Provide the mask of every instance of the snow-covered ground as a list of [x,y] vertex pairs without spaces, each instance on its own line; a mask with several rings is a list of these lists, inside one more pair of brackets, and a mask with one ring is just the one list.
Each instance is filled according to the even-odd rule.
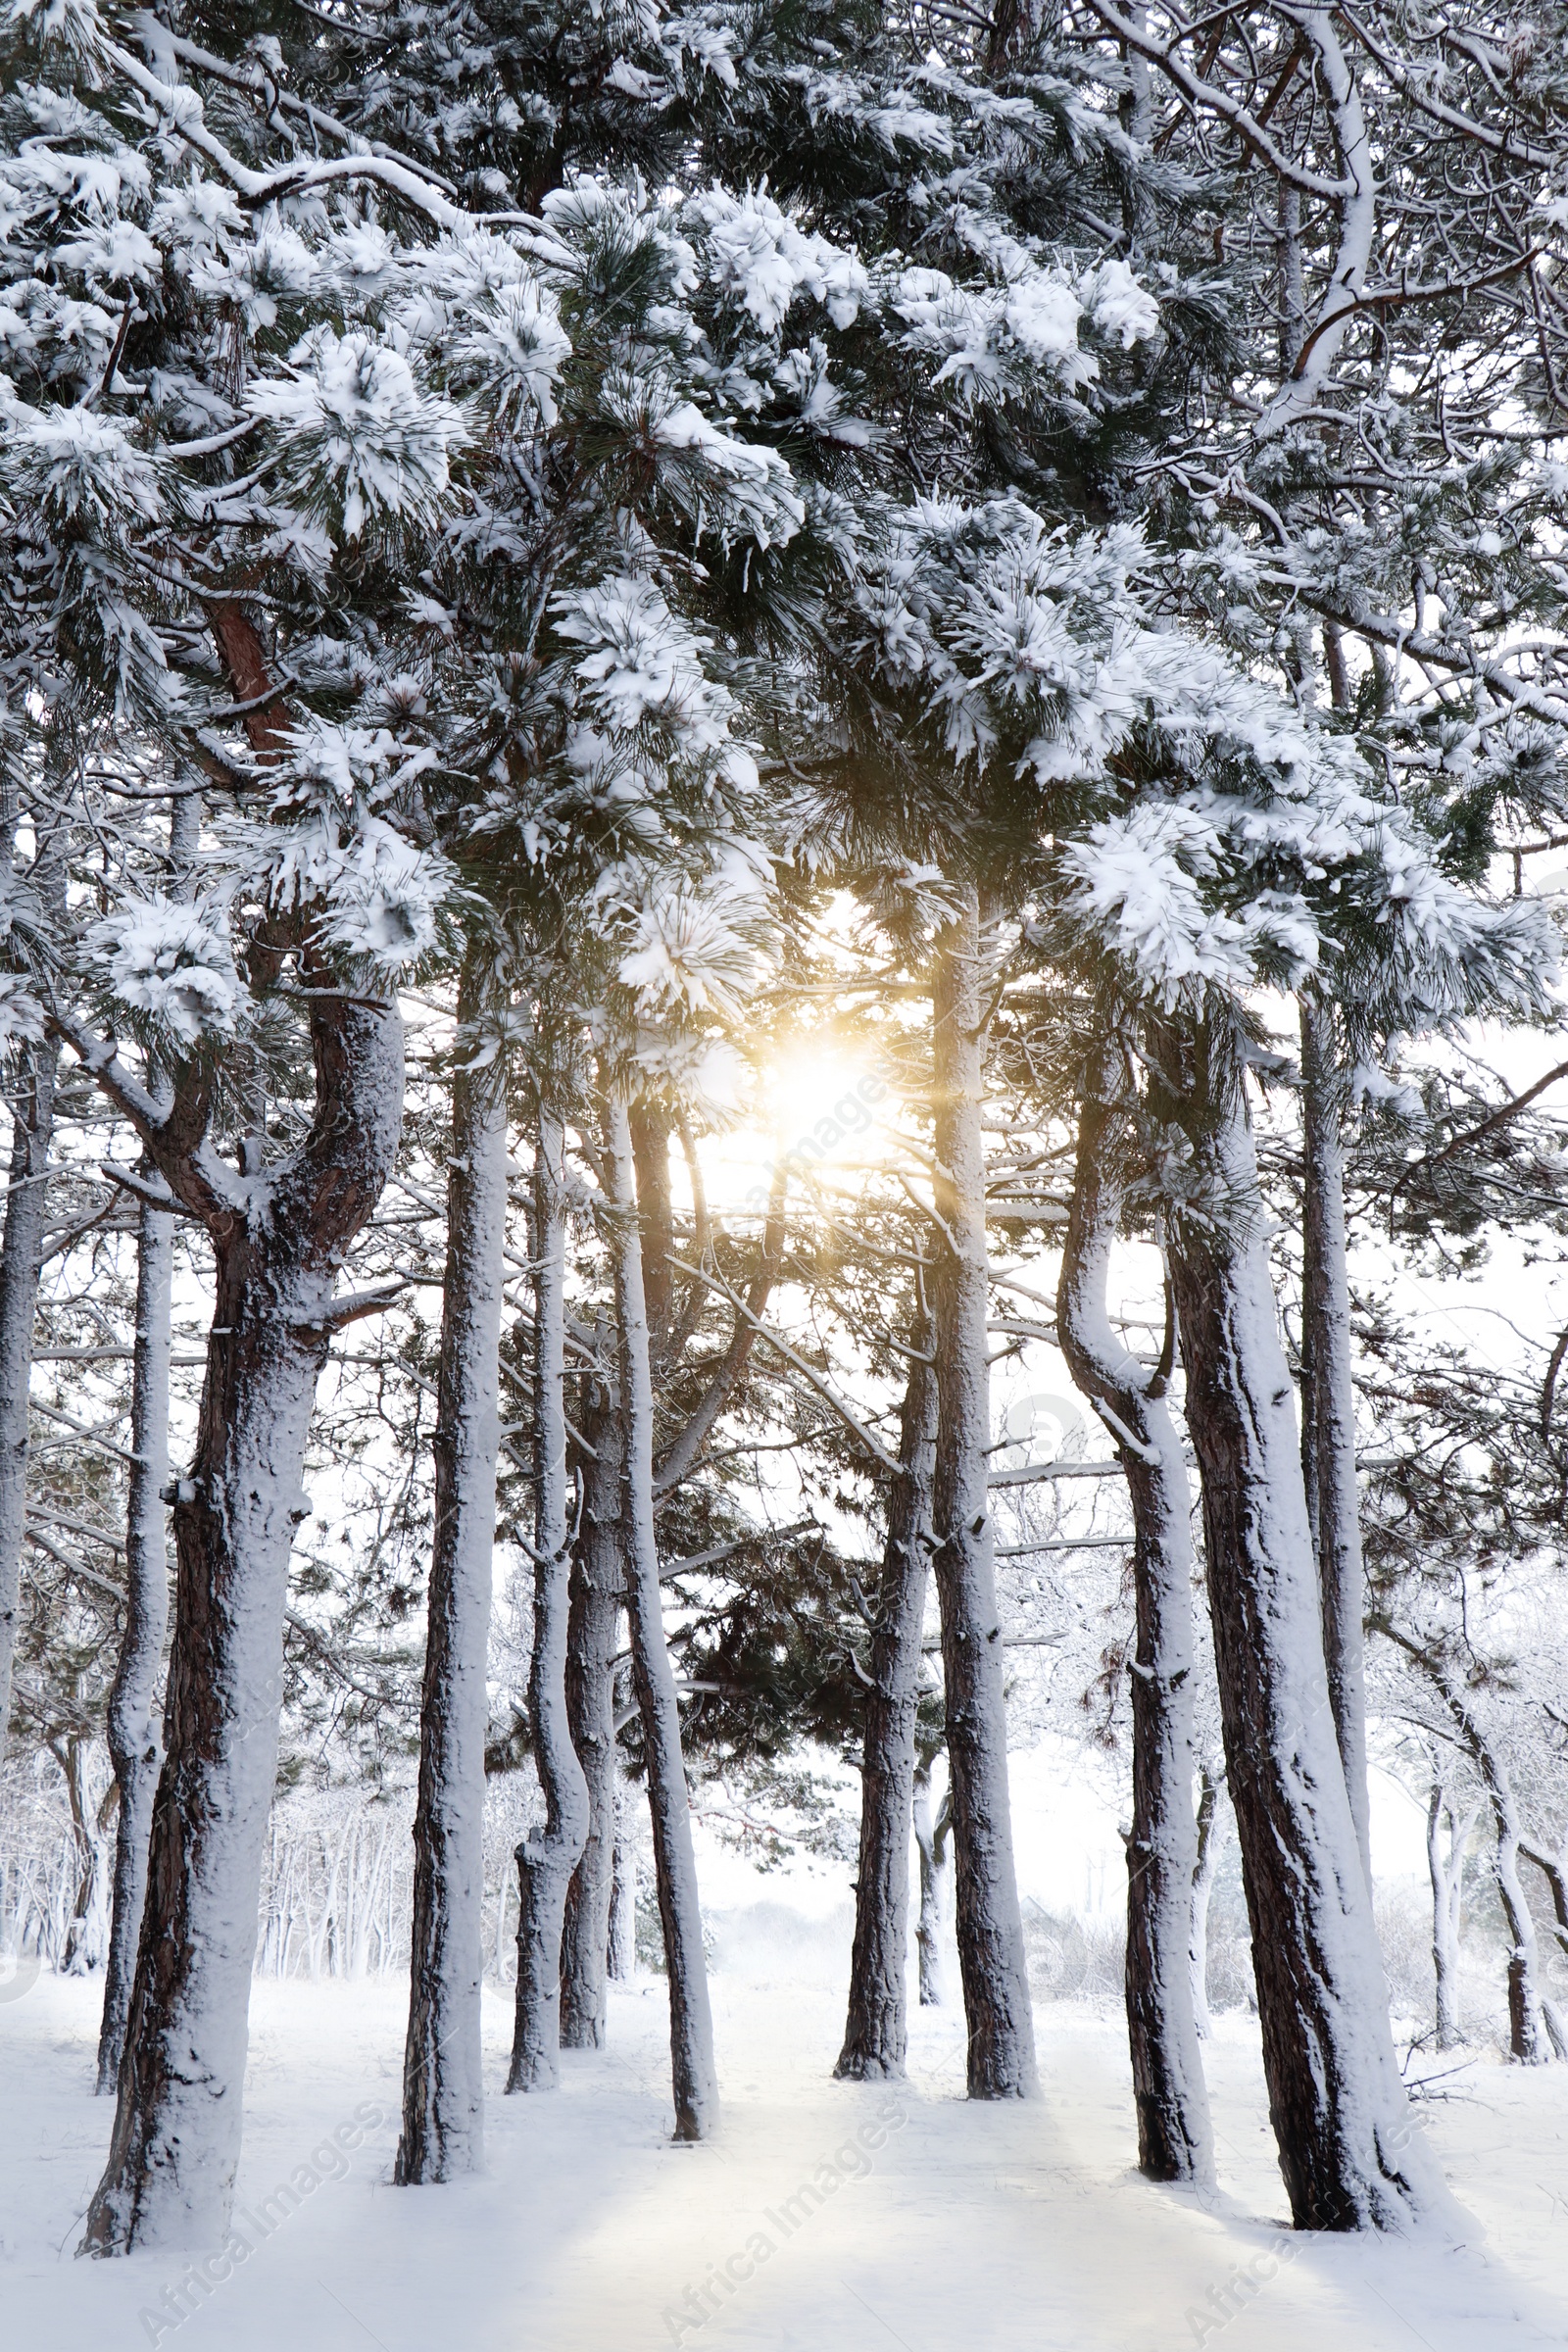
[[411,2191],[389,2187],[406,1994],[397,1984],[257,1984],[239,2201],[255,2250],[175,2325],[165,2294],[186,2272],[172,2254],[96,2265],[73,2260],[80,2216],[101,2165],[111,2109],[89,2092],[99,1984],[47,1978],[0,2008],[0,2339],[11,2352],[115,2352],[154,2342],[206,2352],[640,2352],[676,2342],[711,2352],[1163,2352],[1219,2341],[1232,2352],[1501,2352],[1568,2341],[1568,2070],[1476,2065],[1456,2102],[1421,2110],[1472,2228],[1459,2247],[1287,2237],[1252,2027],[1225,2018],[1210,2052],[1223,2187],[1210,2199],[1152,2187],[1136,2176],[1124,2035],[1117,2016],[1069,2002],[1038,2009],[1045,2098],[1038,2106],[975,2107],[962,2101],[962,2026],[955,2010],[916,2014],[908,2086],[890,2091],[830,2081],[843,2011],[812,1936],[754,1935],[713,1981],[725,2117],[721,2141],[694,2151],[666,2144],[667,2025],[661,1980],[614,1993],[609,2053],[567,2058],[559,2096],[502,2098],[509,2005],[486,1995],[489,2177],[466,2185]]

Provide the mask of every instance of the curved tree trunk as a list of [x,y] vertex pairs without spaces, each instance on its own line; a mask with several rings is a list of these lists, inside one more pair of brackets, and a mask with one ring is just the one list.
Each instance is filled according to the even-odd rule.
[[1091,1089],[1080,1110],[1077,1167],[1057,1298],[1057,1334],[1071,1376],[1111,1428],[1128,1481],[1135,1528],[1136,1650],[1131,1666],[1133,1818],[1128,1845],[1128,1928],[1125,1985],[1141,2171],[1157,2180],[1210,2180],[1213,2176],[1212,2136],[1193,1999],[1193,1892],[1198,1857],[1193,1805],[1193,1650],[1190,1503],[1180,1437],[1165,1399],[1166,1370],[1151,1377],[1116,1336],[1108,1313],[1108,1265],[1122,1216],[1123,1187],[1115,1167],[1117,1114],[1110,1099],[1116,1074],[1108,1062],[1091,1073]]
[[144,1201],[140,1209],[131,1412],[131,1450],[126,1518],[126,1598],[119,1660],[108,1699],[106,1733],[120,1796],[109,1950],[97,2064],[96,2090],[111,2093],[117,2084],[143,1910],[152,1812],[163,1753],[154,1705],[168,1619],[169,1583],[164,1497],[169,1472],[171,1325],[174,1216]]
[[1336,2230],[1403,2226],[1443,2194],[1415,2139],[1393,2050],[1382,1963],[1329,1706],[1316,1572],[1307,1521],[1291,1378],[1281,1343],[1239,1065],[1227,1040],[1192,1033],[1167,1041],[1178,1085],[1167,1111],[1187,1128],[1200,1194],[1175,1221],[1170,1254],[1187,1386],[1187,1416],[1200,1468],[1208,1582],[1230,1789],[1240,1837],[1272,2120],[1296,2226]]
[[938,1396],[928,1321],[921,1315],[909,1334],[913,1349],[903,1406],[899,1473],[890,1493],[884,1561],[870,1649],[871,1689],[866,1692],[858,1863],[847,2027],[835,2076],[874,2081],[904,2076],[907,2043],[906,2009],[907,1931],[915,1721],[927,1577]]
[[397,1007],[338,994],[325,971],[311,1009],[318,1103],[309,1139],[273,1170],[233,1178],[205,1145],[205,1099],[180,1088],[164,1118],[107,1052],[86,1047],[95,1077],[133,1121],[174,1192],[207,1222],[216,1257],[216,1296],[194,1462],[175,1492],[176,1595],[165,1720],[166,1754],[154,1806],[146,1897],[109,2164],[87,2213],[83,2251],[106,2254],[141,2245],[212,2244],[224,2237],[240,2145],[249,1987],[257,1936],[261,1865],[276,1766],[284,1614],[293,1530],[309,1510],[301,1487],[316,1384],[336,1325],[368,1302],[332,1300],[342,1251],[371,1214],[394,1159],[402,1116],[404,1043]]
[[[410,2012],[406,2039],[402,2130],[393,2174],[398,2184],[432,2184],[476,2172],[484,2165],[481,2033],[484,1762],[499,1426],[499,1345],[507,1205],[507,1109],[501,1072],[471,1059],[454,1074],[437,1427],[434,1437],[435,1489],[415,1841]],[[474,1055],[487,968],[477,946],[466,957],[459,993],[460,1042]]]
[[1364,1650],[1365,1577],[1359,1525],[1341,1113],[1330,1020],[1304,1000],[1300,1009],[1303,1092],[1303,1365],[1308,1393],[1304,1417],[1322,1608],[1323,1638],[1331,1703],[1362,1866],[1371,1886],[1371,1869]]
[[614,1659],[626,1574],[621,1527],[622,1452],[618,1396],[611,1393],[584,1415],[584,1434],[595,1450],[581,1469],[582,1514],[574,1544],[565,1681],[566,1702],[571,1736],[588,1789],[588,1836],[568,1891],[563,1936],[561,2043],[564,2048],[604,2048],[607,2036],[607,1987],[614,1884],[618,1773],[614,1722]]
[[567,1888],[589,1834],[589,1789],[569,1733],[566,1693],[566,1648],[571,1550],[568,1520],[567,1433],[564,1406],[564,1158],[562,1127],[552,1115],[541,1111],[536,1144],[534,1258],[535,1333],[534,1427],[535,1543],[534,1625],[529,1695],[533,1752],[547,1810],[546,1824],[515,1848],[519,1875],[518,1963],[514,2035],[507,2091],[553,2090],[559,2082],[562,2031],[561,1992],[563,1925]]
[[989,1292],[982,1128],[984,1048],[978,894],[968,885],[963,912],[938,942],[933,994],[935,1198],[941,1225],[932,1287],[940,1415],[934,1480],[935,1575],[940,1603],[956,1876],[956,1933],[968,2031],[967,2087],[971,2098],[1038,2095],[1032,2010],[1011,1839],[1002,1638],[997,1608],[987,1476],[991,1437],[988,1346]]
[[668,1976],[676,2139],[701,2140],[713,2134],[718,2115],[712,2034],[677,1695],[664,1634],[654,1515],[654,1405],[630,1127],[624,1102],[611,1093],[605,1102],[606,1162],[612,1220],[611,1240],[621,1348],[620,1376],[625,1453],[624,1520],[627,1557],[627,1596],[636,1692],[642,1725],[659,1899]]

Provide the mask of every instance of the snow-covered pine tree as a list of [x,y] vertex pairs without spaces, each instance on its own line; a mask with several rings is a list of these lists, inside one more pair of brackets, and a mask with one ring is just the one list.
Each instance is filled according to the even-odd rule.
[[[334,1329],[385,1300],[334,1297],[339,1263],[373,1207],[398,1141],[404,1058],[392,976],[429,946],[446,871],[420,846],[419,751],[383,624],[407,531],[424,529],[448,498],[463,419],[375,330],[376,304],[399,268],[356,193],[379,178],[426,220],[452,209],[421,177],[370,157],[307,158],[215,68],[227,137],[208,129],[190,60],[161,48],[155,73],[83,7],[44,18],[13,10],[6,31],[22,70],[8,78],[2,163],[17,230],[4,267],[9,316],[0,473],[31,546],[29,616],[50,647],[43,702],[152,745],[180,792],[200,778],[224,796],[189,900],[172,900],[132,865],[113,882],[111,910],[82,940],[76,988],[56,980],[49,1022],[135,1135],[155,1173],[119,1180],[205,1225],[217,1259],[215,1310],[196,1458],[175,1495],[178,1577],[163,1767],[110,2165],[88,2215],[86,2244],[97,2252],[220,2236],[233,2184],[262,1841],[271,1794],[286,1580],[315,1385]],[[309,1037],[315,1102],[271,1133],[260,1093],[270,1034],[289,1055]],[[93,1016],[98,1008],[146,1050],[140,1071]]]

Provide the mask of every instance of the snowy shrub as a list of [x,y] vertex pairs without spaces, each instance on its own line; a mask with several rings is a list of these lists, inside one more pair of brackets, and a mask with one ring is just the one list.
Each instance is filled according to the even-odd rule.
[[154,897],[129,903],[104,919],[89,933],[88,948],[103,967],[115,1002],[141,1018],[161,1042],[184,1053],[233,1035],[241,1019],[245,989],[233,962],[225,919],[221,907]]

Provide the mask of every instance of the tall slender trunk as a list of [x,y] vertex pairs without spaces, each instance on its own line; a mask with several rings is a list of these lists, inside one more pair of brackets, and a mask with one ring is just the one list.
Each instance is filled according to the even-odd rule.
[[1192,1998],[1195,2028],[1200,2040],[1210,2038],[1212,2028],[1207,1992],[1208,1925],[1211,1896],[1224,1837],[1218,1807],[1220,1782],[1206,1764],[1200,1767],[1200,1797],[1197,1812],[1197,1853],[1193,1877],[1190,1944]]
[[617,1773],[616,1801],[616,1830],[613,1853],[613,1881],[609,1921],[608,1971],[612,1983],[630,1983],[636,1975],[636,1912],[638,1889],[638,1871],[635,1850],[630,1839],[626,1816],[630,1790]]
[[[143,1139],[177,1195],[208,1223],[216,1259],[215,1302],[194,1461],[173,1505],[178,1578],[165,1717],[165,1756],[153,1812],[146,1897],[109,2163],[87,2213],[83,2251],[115,2254],[138,2245],[212,2244],[224,2236],[240,2146],[249,1985],[257,1939],[261,1868],[276,1767],[284,1614],[293,1530],[308,1513],[302,1483],[312,1405],[333,1329],[359,1302],[332,1300],[342,1252],[371,1213],[393,1163],[401,1125],[405,1043],[397,1006],[335,994],[324,970],[311,1019],[317,1077],[316,1114],[308,1140],[272,1169],[232,1180],[205,1147],[199,1089],[187,1124],[181,1089],[167,1120],[138,1114]],[[94,1075],[123,1108],[138,1102],[115,1062],[98,1057]],[[318,977],[306,956],[307,986]]]
[[[439,2182],[479,2171],[484,2163],[481,2031],[484,1762],[499,1427],[499,1345],[507,1208],[507,1106],[501,1071],[470,1059],[455,1069],[436,1433],[434,1513],[416,1816],[410,2008],[406,2041],[402,2129],[393,2174],[400,2185]],[[477,945],[466,956],[459,991],[460,1043],[475,1055],[473,1028],[483,1009],[488,958]]]
[[[1444,1783],[1434,1778],[1427,1814],[1427,1848],[1433,1902],[1433,1954],[1435,1977],[1435,2024],[1437,2048],[1443,2052],[1462,2042],[1457,1997],[1457,1984],[1464,1851],[1476,1816],[1474,1810],[1461,1827]],[[1442,1831],[1445,1816],[1448,1826],[1447,1851],[1445,1855]]]
[[52,1136],[59,1046],[52,1037],[40,1043],[24,1043],[17,1051],[12,1143],[3,1228],[0,1232],[0,1758],[4,1757],[9,1722],[24,1535],[30,1379],[34,1327],[47,1213],[47,1168]]
[[871,1689],[866,1692],[858,1863],[847,2027],[834,2074],[842,2079],[876,2080],[903,2077],[907,2046],[906,1988],[909,1855],[921,1642],[928,1570],[937,1415],[937,1391],[929,1320],[921,1314],[910,1331],[911,1356],[902,1413],[899,1474],[890,1492],[883,1566],[870,1649]]
[[1229,1041],[1198,1028],[1168,1040],[1169,1114],[1186,1127],[1199,1193],[1175,1220],[1170,1254],[1187,1386],[1187,1416],[1200,1469],[1208,1583],[1230,1789],[1241,1840],[1271,2115],[1297,2227],[1337,2230],[1400,2226],[1442,2195],[1413,2133],[1394,2056],[1382,1964],[1328,1701],[1319,1609],[1290,1376],[1281,1343],[1239,1060]]
[[943,2006],[945,2001],[944,1932],[948,1918],[952,1825],[951,1788],[945,1792],[941,1805],[934,1813],[931,1796],[933,1753],[919,1756],[912,1780],[912,1823],[919,1869],[919,1906],[917,1915],[918,1993],[920,2006]]
[[131,1452],[126,1517],[126,1598],[120,1652],[107,1709],[106,1735],[120,1794],[110,1940],[97,2064],[98,2093],[116,2089],[145,1896],[151,1821],[163,1751],[153,1708],[168,1620],[169,1586],[164,1496],[169,1475],[171,1324],[174,1216],[144,1201],[140,1209],[131,1410]]
[[1331,1021],[1322,1009],[1303,1000],[1299,1008],[1303,1090],[1303,1366],[1309,1394],[1306,1412],[1325,1654],[1332,1710],[1359,1850],[1370,1888],[1371,1871],[1364,1642],[1365,1579],[1360,1536],[1348,1271],[1342,1119]]
[[609,1092],[605,1105],[605,1154],[612,1222],[611,1240],[621,1351],[620,1378],[624,1436],[624,1506],[628,1612],[652,1820],[657,1882],[669,1988],[675,2137],[689,2142],[712,2136],[718,2116],[710,2013],[677,1695],[664,1634],[654,1513],[654,1403],[630,1127],[624,1101]]
[[[117,1669],[108,1698],[106,1731],[119,1795],[111,1923],[97,2067],[96,2091],[111,2093],[117,2084],[143,1910],[152,1811],[164,1750],[153,1709],[170,1607],[165,1507],[169,1471],[169,1430],[174,1215],[144,1201],[140,1207],[131,1407],[132,1463],[126,1488],[126,1598]],[[199,849],[202,800],[189,791],[172,804],[169,865],[173,892],[187,895]]]
[[1180,1438],[1165,1397],[1166,1367],[1151,1376],[1114,1334],[1107,1301],[1110,1259],[1122,1216],[1124,1186],[1116,1165],[1118,1114],[1112,1102],[1117,1074],[1108,1056],[1092,1073],[1080,1113],[1076,1174],[1057,1295],[1057,1337],[1074,1381],[1101,1412],[1116,1441],[1129,1488],[1135,1530],[1136,1648],[1131,1668],[1133,1815],[1127,1847],[1128,1912],[1125,1986],[1141,2171],[1155,2180],[1210,2180],[1213,2176],[1212,2135],[1193,2000],[1192,1929],[1197,1841],[1191,1792],[1194,1763],[1191,1508]]
[[986,1240],[982,1118],[984,1051],[978,893],[969,885],[962,912],[938,943],[933,995],[935,1198],[941,1225],[932,1287],[940,1422],[934,1475],[935,1573],[940,1605],[956,1876],[956,1933],[968,2031],[967,2084],[971,2098],[1038,2095],[1032,2011],[1012,1848],[1007,1774],[1003,1646],[997,1608],[987,1476],[991,1433],[988,1351],[989,1275]]
[[604,2048],[608,2022],[607,1987],[614,1884],[618,1773],[614,1722],[614,1659],[626,1574],[621,1525],[622,1439],[618,1395],[611,1388],[584,1413],[584,1434],[594,1450],[581,1470],[582,1514],[574,1542],[565,1683],[569,1728],[587,1787],[588,1836],[568,1891],[563,1936],[561,2040],[564,2048]]
[[533,1752],[546,1804],[546,1825],[516,1847],[519,1882],[518,1965],[514,2036],[508,2091],[549,2090],[558,2085],[562,2037],[561,1990],[563,1924],[568,1885],[582,1853],[591,1823],[588,1788],[571,1737],[566,1699],[566,1658],[571,1548],[568,1516],[567,1427],[564,1407],[565,1215],[564,1135],[558,1118],[541,1110],[536,1143],[534,1262],[535,1342],[534,1384],[535,1573],[533,1642],[529,1692]]

